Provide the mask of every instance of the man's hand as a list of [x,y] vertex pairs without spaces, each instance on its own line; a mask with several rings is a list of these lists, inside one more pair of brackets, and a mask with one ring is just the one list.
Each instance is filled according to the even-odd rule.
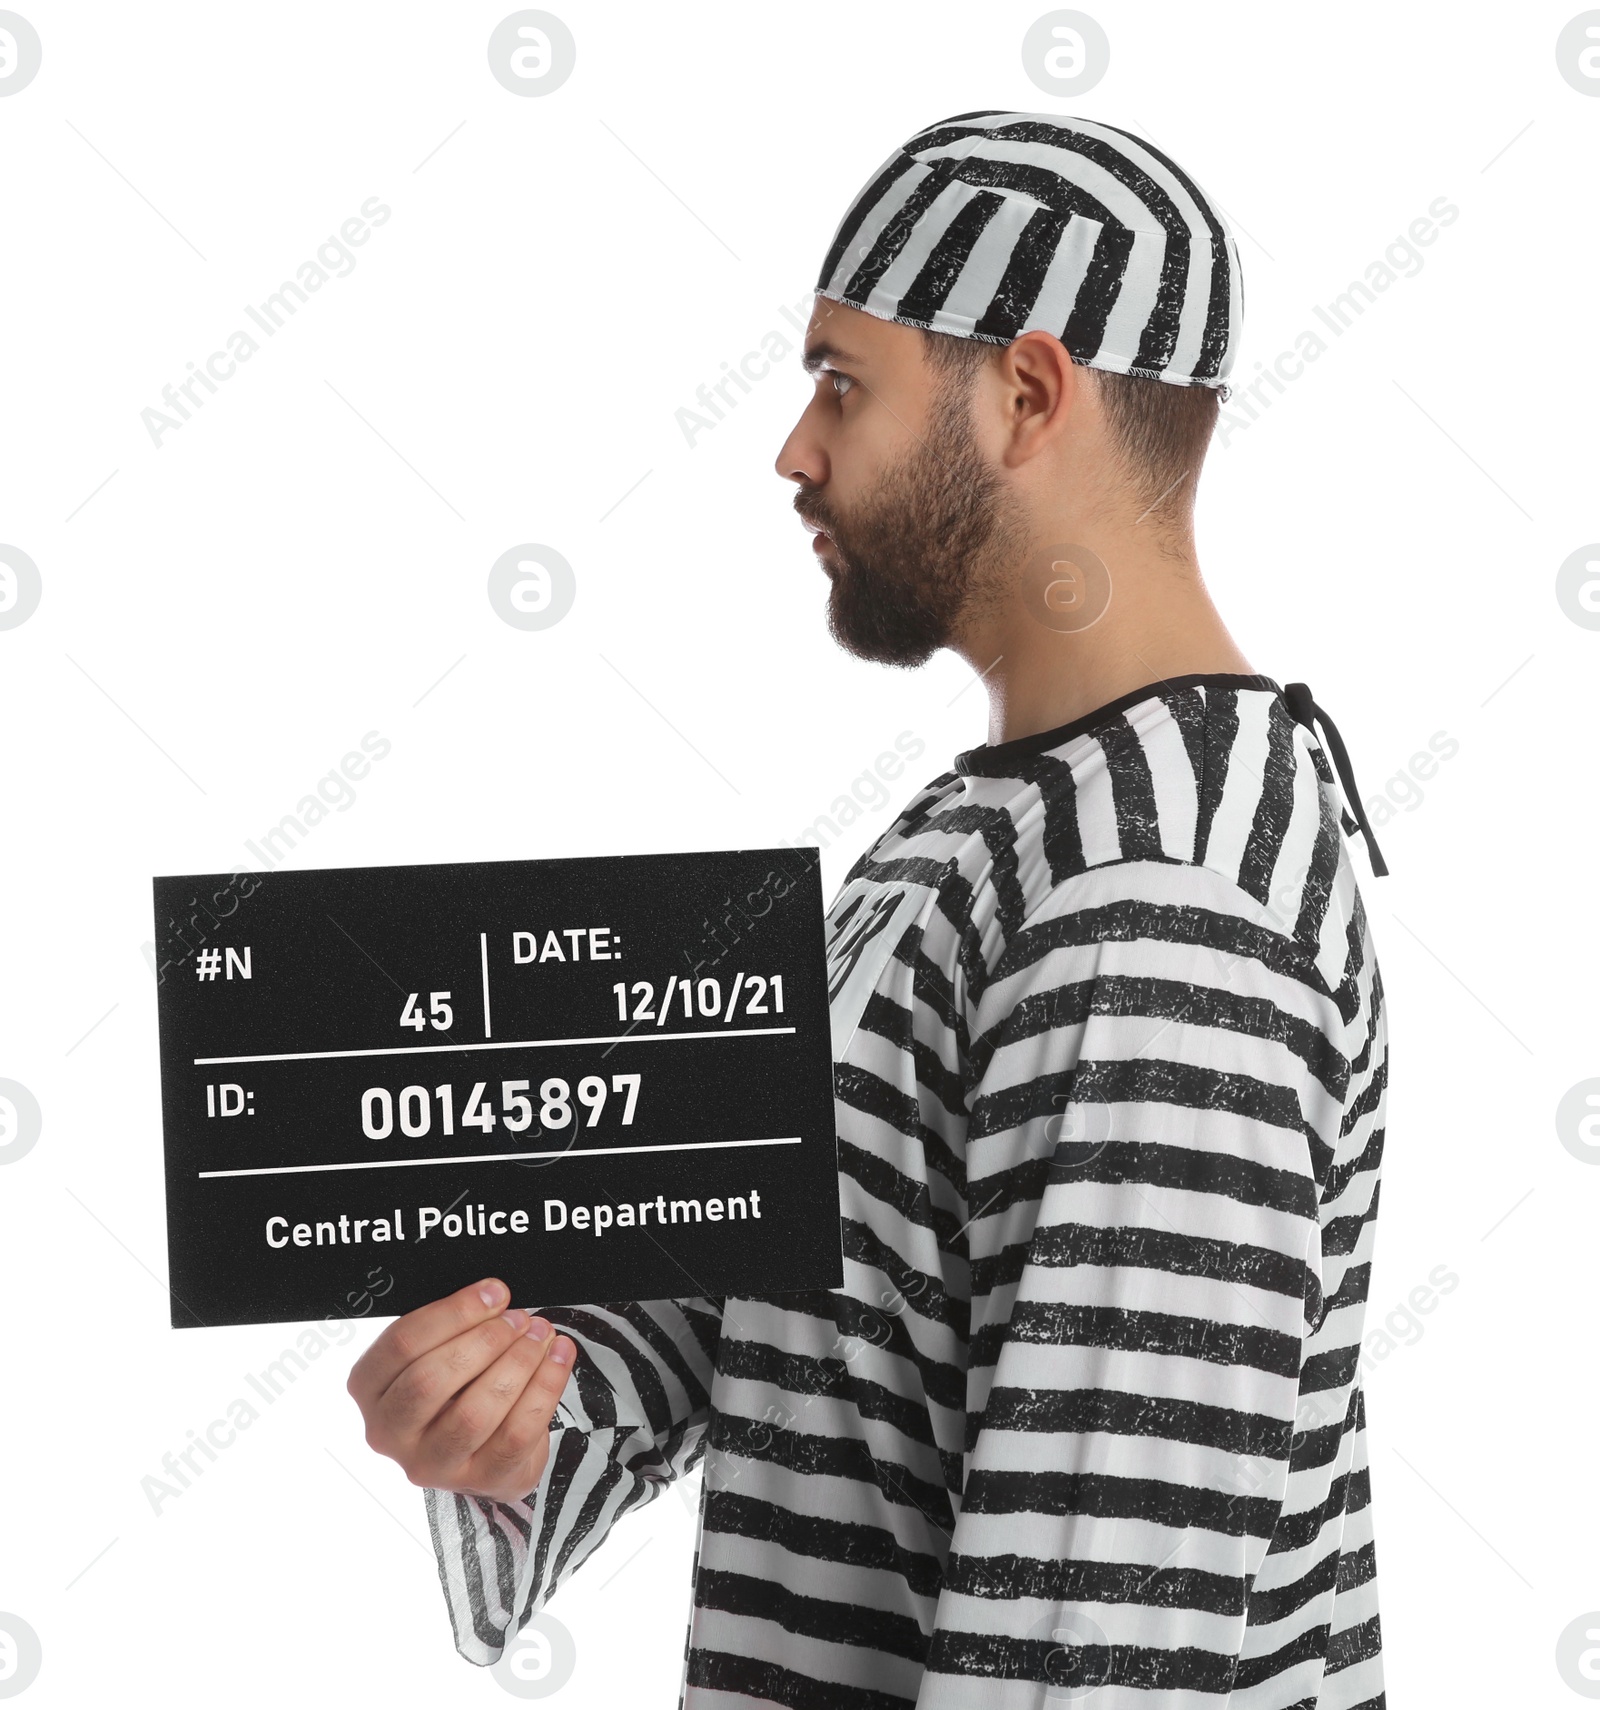
[[577,1346],[544,1320],[507,1307],[509,1289],[492,1277],[408,1313],[386,1328],[353,1366],[346,1388],[362,1409],[369,1447],[397,1461],[413,1484],[504,1501],[524,1500],[537,1486],[549,1456],[549,1423],[572,1369]]

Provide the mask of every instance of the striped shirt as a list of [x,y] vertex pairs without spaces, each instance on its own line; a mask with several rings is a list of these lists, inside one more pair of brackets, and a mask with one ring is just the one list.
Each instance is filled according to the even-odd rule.
[[855,863],[827,912],[844,1285],[828,1291],[543,1309],[581,1348],[538,1489],[516,1504],[424,1492],[458,1651],[484,1665],[603,1541],[616,1520],[704,1462],[681,1710],[775,1704],[802,1710],[1019,1710],[1089,1701],[1096,1710],[1382,1710],[1384,1702],[1360,1350],[1377,1209],[1387,1082],[1386,1007],[1325,748],[1266,676],[1197,672],[1137,690],[1061,728],[958,754]]

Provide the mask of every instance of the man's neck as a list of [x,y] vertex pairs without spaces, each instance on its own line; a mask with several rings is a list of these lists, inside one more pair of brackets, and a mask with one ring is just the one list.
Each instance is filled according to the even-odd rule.
[[1112,547],[1099,550],[1104,564],[1121,568],[1109,577],[1109,595],[1090,586],[1092,622],[1081,628],[1056,627],[1058,620],[1041,606],[1039,588],[1019,587],[1014,598],[988,612],[955,647],[983,680],[990,698],[989,743],[999,743],[1064,725],[1135,689],[1191,673],[1253,674],[1254,669],[1229,633],[1204,588],[1197,563],[1154,558],[1138,564],[1129,553]]

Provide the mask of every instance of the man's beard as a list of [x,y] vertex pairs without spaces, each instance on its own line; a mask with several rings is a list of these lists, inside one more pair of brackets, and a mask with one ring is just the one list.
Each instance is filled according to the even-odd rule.
[[970,427],[970,389],[947,381],[936,398],[925,441],[877,482],[839,533],[837,516],[821,501],[798,500],[799,514],[828,531],[833,547],[822,559],[831,579],[827,624],[837,644],[863,660],[916,668],[960,636],[962,623],[999,597],[1027,534],[998,474],[982,459]]

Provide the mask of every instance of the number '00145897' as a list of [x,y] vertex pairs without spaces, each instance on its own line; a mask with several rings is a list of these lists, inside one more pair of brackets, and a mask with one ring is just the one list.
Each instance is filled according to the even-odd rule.
[[[500,1121],[513,1133],[525,1132],[537,1122],[541,1130],[564,1129],[574,1123],[574,1094],[569,1082],[560,1076],[541,1081],[537,1114],[529,1096],[530,1080],[524,1079],[502,1080],[499,1116],[485,1097],[487,1082],[474,1082],[459,1120],[462,1126],[476,1126],[488,1134]],[[384,1140],[393,1133],[397,1116],[401,1133],[415,1139],[432,1132],[436,1106],[443,1135],[456,1133],[455,1092],[448,1082],[431,1089],[415,1084],[403,1087],[397,1095],[381,1085],[366,1089],[361,1098],[362,1128],[369,1140]],[[640,1072],[612,1074],[609,1090],[603,1076],[587,1075],[578,1082],[575,1100],[589,1113],[582,1126],[597,1127],[611,1091],[624,1094],[619,1125],[632,1125],[642,1083]]]

